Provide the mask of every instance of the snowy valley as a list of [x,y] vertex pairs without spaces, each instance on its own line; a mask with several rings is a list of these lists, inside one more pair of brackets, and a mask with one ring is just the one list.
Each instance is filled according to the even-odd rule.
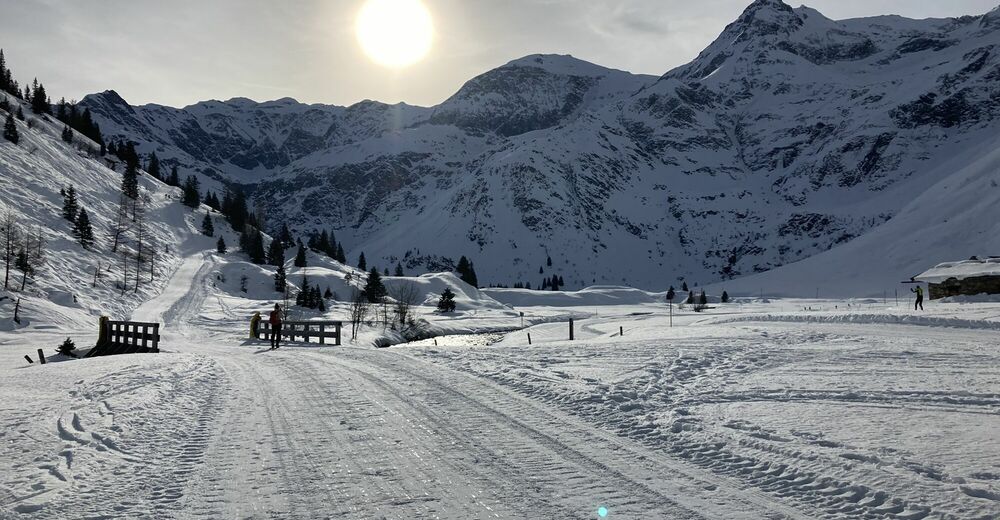
[[[77,104],[38,106],[38,84],[0,91],[0,181],[0,249],[7,272],[0,310],[0,519],[126,518],[453,519],[486,518],[991,520],[1000,515],[1000,296],[986,294],[935,299],[916,313],[909,278],[943,261],[1000,252],[1000,7],[984,15],[917,21],[894,16],[836,21],[778,0],[755,0],[696,60],[656,78],[609,69],[566,56],[530,55],[477,77],[433,108],[365,102],[346,107],[236,98],[179,108],[130,105],[113,91],[89,95]],[[280,305],[285,320],[342,321],[341,345],[287,341],[275,350],[251,332],[251,317]],[[97,342],[100,317],[160,324],[160,353],[82,358]],[[563,278],[562,290],[541,290],[542,278]],[[55,351],[69,337],[78,349],[69,354]]]

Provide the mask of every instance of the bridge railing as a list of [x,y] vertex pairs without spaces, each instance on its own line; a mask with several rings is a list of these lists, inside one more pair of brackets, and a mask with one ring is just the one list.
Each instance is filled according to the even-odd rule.
[[[318,344],[326,344],[328,339],[333,339],[333,345],[341,346],[341,337],[342,321],[315,321],[283,321],[280,334],[282,339],[292,342],[301,341],[299,342],[311,343],[310,339],[318,339]],[[271,325],[268,321],[261,321],[258,326],[259,339],[270,340],[273,333]]]

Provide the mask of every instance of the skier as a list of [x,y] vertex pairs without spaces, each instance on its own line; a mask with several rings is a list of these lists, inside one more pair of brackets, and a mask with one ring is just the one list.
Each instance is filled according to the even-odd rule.
[[271,351],[280,347],[280,340],[282,325],[281,309],[279,304],[275,304],[274,310],[270,312],[269,321],[271,328]]
[[922,286],[917,286],[915,289],[911,288],[911,292],[916,293],[916,299],[914,309],[917,310],[923,310],[923,290]]

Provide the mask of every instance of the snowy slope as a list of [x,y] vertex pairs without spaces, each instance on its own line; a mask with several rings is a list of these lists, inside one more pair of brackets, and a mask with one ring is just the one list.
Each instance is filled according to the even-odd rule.
[[[474,78],[443,104],[428,108],[365,102],[349,107],[306,105],[287,99],[263,103],[242,99],[206,102],[180,109],[150,105],[133,108],[111,91],[85,98],[106,133],[139,141],[141,149],[209,178],[211,186],[242,184],[276,221],[285,220],[299,231],[333,227],[353,259],[362,251],[380,267],[400,261],[410,270],[447,269],[460,254],[472,258],[483,284],[526,282],[538,287],[543,276],[561,274],[570,289],[607,282],[659,290],[683,280],[701,284],[748,275],[802,260],[853,241],[901,215],[913,201],[979,159],[987,138],[996,134],[1000,103],[999,13],[947,19],[910,20],[894,16],[835,21],[808,7],[793,9],[779,0],[756,0],[694,61],[656,78],[607,69],[565,56],[528,56]],[[968,215],[946,205],[934,209],[958,228]],[[929,256],[951,252],[957,243],[942,235]],[[888,261],[901,267],[908,259],[895,256]],[[538,271],[549,255],[555,264]]]
[[[192,247],[211,246],[195,236],[195,217],[179,204],[179,191],[143,175],[139,176],[141,196],[147,199],[146,224],[144,231],[144,262],[138,290],[135,286],[135,237],[138,227],[130,223],[118,253],[112,255],[109,231],[118,206],[122,173],[110,170],[101,158],[90,152],[98,146],[76,134],[72,146],[59,139],[63,125],[51,117],[32,114],[28,105],[21,104],[28,120],[17,123],[20,136],[19,145],[0,140],[0,175],[5,186],[0,192],[0,211],[13,211],[21,231],[44,236],[45,258],[34,276],[28,278],[24,291],[20,291],[22,272],[12,269],[11,291],[0,291],[0,306],[3,316],[0,330],[21,329],[25,332],[52,328],[53,324],[78,326],[96,330],[97,315],[104,314],[120,319],[127,317],[133,308],[159,291],[178,262],[178,256]],[[76,189],[79,203],[88,213],[97,241],[90,250],[83,249],[72,233],[72,224],[62,218],[62,199],[60,189],[72,186]],[[14,301],[22,299],[22,324],[12,322]],[[121,290],[124,273],[122,252],[128,255],[128,290]],[[154,263],[150,282],[150,257]],[[8,97],[12,104],[22,102]],[[6,113],[0,110],[0,117],[6,118]],[[99,278],[94,279],[99,266]]]

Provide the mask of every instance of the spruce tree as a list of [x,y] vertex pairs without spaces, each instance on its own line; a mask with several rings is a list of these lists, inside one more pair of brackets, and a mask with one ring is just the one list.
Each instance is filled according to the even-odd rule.
[[179,186],[180,184],[179,175],[177,166],[172,166],[170,173],[166,181],[168,185],[175,186]]
[[366,285],[364,291],[368,298],[369,302],[375,303],[381,302],[386,295],[386,290],[382,282],[382,278],[377,269],[373,267],[369,273]]
[[316,249],[319,251],[329,255],[330,253],[331,245],[329,240],[329,236],[326,230],[323,230],[320,235],[317,241],[316,245]]
[[546,263],[548,267],[551,267],[552,265],[552,260],[550,256],[547,256],[547,261]]
[[269,265],[278,266],[283,266],[285,262],[285,256],[284,245],[278,238],[271,241],[268,251],[267,257]]
[[707,296],[704,290],[702,290],[699,297],[699,304],[702,305],[707,305],[708,301]]
[[688,292],[689,290],[686,280],[682,285],[682,291]]
[[63,218],[70,222],[75,222],[79,208],[74,186],[71,186],[64,191],[64,202],[62,212]]
[[674,300],[676,296],[674,287],[670,286],[667,292],[666,296],[666,300],[670,302]]
[[128,163],[124,172],[121,185],[121,191],[128,197],[135,200],[138,196],[138,171],[136,166],[132,163]]
[[730,299],[729,294],[725,291],[724,290],[721,296],[721,303],[729,303]]
[[94,236],[92,227],[87,213],[85,209],[81,208],[77,216],[74,228],[74,233],[77,237],[79,241],[84,248],[90,248],[94,243]]
[[437,305],[438,310],[445,312],[452,312],[456,309],[455,294],[450,288],[446,287],[441,295]]
[[226,254],[227,252],[227,246],[225,241],[223,237],[221,236],[220,236],[217,242],[217,253],[222,254]]
[[68,125],[64,125],[64,127],[61,134],[61,138],[64,142],[69,143],[73,143],[73,133],[71,129]]
[[31,103],[32,111],[37,114],[47,114],[51,113],[51,108],[44,86],[40,84],[37,84],[37,80],[35,82],[36,86],[31,93]]
[[265,263],[266,256],[263,244],[263,238],[262,233],[258,230],[254,230],[249,234],[249,238],[247,246],[247,253],[252,263],[260,265]]
[[346,256],[344,251],[342,247],[342,244],[338,243],[337,247],[336,260],[342,264],[346,264],[347,262]]
[[202,234],[209,237],[214,237],[214,225],[211,218],[210,213],[206,212],[206,214],[203,220],[201,230]]
[[294,262],[295,267],[306,267],[307,263],[306,248],[300,243]]
[[284,293],[286,289],[287,285],[287,279],[285,270],[283,265],[279,265],[277,269],[276,273],[274,277],[275,282],[274,287],[276,291],[280,293]]
[[154,152],[152,152],[149,158],[146,170],[151,176],[157,179],[161,179],[160,163],[158,158]]
[[358,264],[358,268],[362,270],[367,270],[367,264],[364,253],[362,252],[359,257]]
[[21,107],[19,106],[18,105],[15,115],[17,119],[23,122],[26,119],[23,111]]
[[14,119],[10,113],[8,113],[4,127],[3,135],[4,139],[11,142],[15,144],[15,145],[19,143],[19,134]]
[[397,263],[397,264],[395,268],[395,275],[396,277],[400,277],[404,276],[404,272],[401,263]]
[[326,313],[327,309],[325,302],[321,297],[317,301],[317,306],[316,308],[322,313]]
[[185,180],[182,188],[183,192],[182,203],[193,208],[197,208],[200,204],[199,182],[195,176],[189,175]]
[[291,247],[294,243],[291,232],[286,223],[282,223],[282,226],[280,230],[278,235],[278,239],[284,247]]
[[329,299],[333,298],[333,294],[329,286],[328,285],[324,293],[324,297],[325,299]]

